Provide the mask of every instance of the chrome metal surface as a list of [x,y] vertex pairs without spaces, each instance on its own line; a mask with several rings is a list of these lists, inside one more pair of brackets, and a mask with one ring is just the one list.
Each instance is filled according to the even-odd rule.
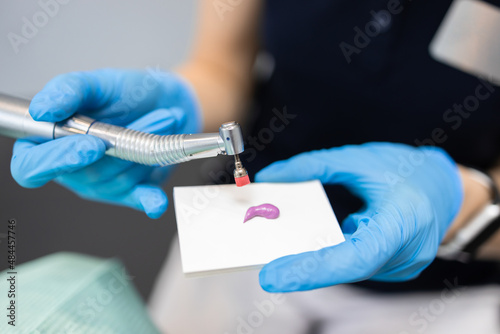
[[248,175],[248,173],[246,169],[243,166],[238,154],[236,154],[234,155],[235,161],[235,168],[234,173],[233,173],[235,178],[239,178]]
[[28,111],[30,101],[0,94],[0,134],[11,137],[18,138],[33,136],[41,137],[47,140],[77,134],[88,134],[102,139],[107,147],[106,154],[125,160],[152,166],[161,166],[175,164],[195,159],[205,158],[225,154],[233,155],[243,152],[243,139],[240,126],[235,122],[224,123],[221,127],[219,133],[188,134],[162,136],[133,130],[110,124],[102,123],[83,115],[75,115],[64,121],[56,123],[42,122],[37,122],[32,119]]
[[87,134],[90,127],[95,121],[94,119],[87,117],[83,115],[75,115],[62,122],[56,124],[54,131],[54,138],[58,138],[69,135],[76,134]]
[[20,98],[14,97],[0,93],[0,135],[15,138],[36,137],[40,139],[45,139],[49,140],[53,138],[54,127],[54,123],[44,122],[37,122],[33,120],[29,113],[29,107],[30,101]]
[[232,121],[232,122],[223,123],[219,130],[219,134],[223,141],[226,149],[226,154],[231,155],[238,154],[243,152],[244,148],[243,138],[240,125],[236,122]]

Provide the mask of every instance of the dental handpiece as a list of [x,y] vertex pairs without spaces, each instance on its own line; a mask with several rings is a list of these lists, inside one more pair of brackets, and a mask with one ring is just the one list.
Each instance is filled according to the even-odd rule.
[[29,100],[14,97],[0,93],[0,135],[15,138],[35,137],[39,140],[50,140],[76,134],[88,134],[100,138],[107,146],[106,155],[149,166],[165,166],[202,158],[214,157],[218,155],[233,155],[235,159],[235,168],[234,175],[237,186],[242,186],[250,183],[247,171],[241,163],[239,156],[244,150],[243,138],[240,125],[236,122],[228,122],[221,125],[218,133],[183,134],[162,136],[133,130],[110,124],[97,121],[84,115],[76,114],[60,123],[34,121],[29,113]]

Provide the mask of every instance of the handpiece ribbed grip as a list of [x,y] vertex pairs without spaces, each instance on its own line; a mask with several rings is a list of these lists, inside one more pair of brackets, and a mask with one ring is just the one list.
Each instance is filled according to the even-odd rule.
[[191,159],[184,153],[184,134],[180,135],[161,136],[137,131],[129,129],[126,129],[118,134],[114,146],[114,156],[126,160],[146,165],[155,166],[162,166],[180,163]]

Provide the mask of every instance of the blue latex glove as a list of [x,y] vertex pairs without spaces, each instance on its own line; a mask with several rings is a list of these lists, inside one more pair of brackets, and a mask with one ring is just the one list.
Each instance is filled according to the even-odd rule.
[[[53,79],[32,100],[29,111],[35,120],[54,122],[63,120],[75,113],[82,113],[98,120],[142,131],[163,135],[178,133],[194,133],[201,130],[201,116],[193,93],[184,81],[174,75],[153,69],[142,71],[104,69],[88,72],[80,72],[64,74]],[[127,206],[145,212],[150,218],[158,218],[167,208],[167,198],[160,185],[169,173],[170,167],[152,167],[140,165],[104,155],[105,147],[103,140],[87,135],[75,135],[43,143],[34,138],[18,140],[15,144],[11,166],[12,175],[19,184],[28,188],[40,187],[53,179],[85,199]]]
[[268,292],[283,292],[309,290],[344,283],[354,282],[368,279],[384,281],[402,281],[414,278],[433,261],[447,229],[461,207],[463,193],[461,180],[457,167],[450,157],[441,149],[429,147],[415,148],[401,144],[381,143],[370,143],[358,146],[349,146],[300,154],[288,160],[275,163],[260,171],[256,176],[257,182],[292,182],[318,179],[325,184],[341,184],[365,201],[364,209],[347,217],[342,226],[346,241],[338,245],[300,254],[283,257],[270,262],[260,271],[260,285]]

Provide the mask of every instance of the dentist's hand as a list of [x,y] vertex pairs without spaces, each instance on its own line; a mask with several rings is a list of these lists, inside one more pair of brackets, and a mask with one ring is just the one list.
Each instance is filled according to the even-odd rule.
[[[449,156],[441,149],[429,147],[416,148],[400,144],[382,143],[370,143],[358,146],[349,146],[300,154],[288,160],[275,163],[267,167],[256,175],[256,182],[293,182],[319,179],[325,184],[342,184],[365,201],[365,208],[361,211],[351,215],[342,223],[346,241],[338,245],[311,252],[283,257],[269,263],[260,271],[260,284],[266,291],[275,292],[301,291],[369,279],[384,281],[401,281],[413,279],[433,261],[439,245],[451,223],[461,207],[463,195],[462,184],[458,168]],[[312,260],[317,266],[311,265]]]
[[[178,133],[195,133],[201,130],[201,116],[194,94],[185,82],[176,75],[153,69],[146,71],[105,69],[88,72],[77,72],[60,75],[49,82],[32,100],[29,110],[34,120],[54,122],[61,121],[76,113],[81,113],[98,120],[142,131],[163,135]],[[12,175],[19,184],[28,188],[39,187],[53,180],[72,190],[82,198],[126,206],[143,211],[151,218],[158,218],[167,208],[167,198],[160,185],[169,173],[170,167],[158,168],[140,165],[104,155],[105,145],[103,141],[95,137],[87,135],[74,135],[39,144],[35,138],[18,140],[15,144],[11,166]]]

